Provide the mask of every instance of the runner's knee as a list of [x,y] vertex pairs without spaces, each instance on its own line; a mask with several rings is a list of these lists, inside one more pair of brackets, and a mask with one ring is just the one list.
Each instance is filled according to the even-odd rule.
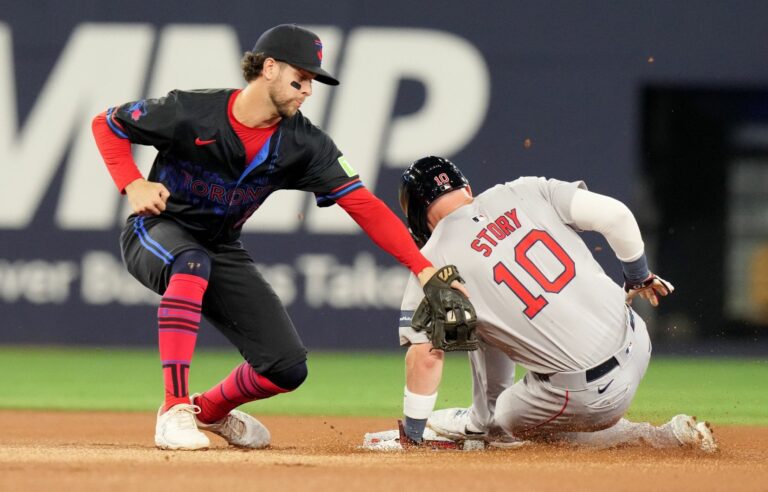
[[308,372],[306,361],[301,362],[281,371],[268,371],[263,374],[262,375],[274,384],[285,390],[292,391],[299,387],[305,380],[307,378]]
[[497,399],[494,415],[494,419],[496,424],[509,434],[516,435],[515,430],[519,431],[515,417],[516,413],[513,407],[516,396],[508,389],[500,394]]
[[194,275],[208,280],[211,269],[211,259],[207,252],[201,249],[191,249],[182,252],[175,258],[171,268],[171,275],[179,273],[183,274]]

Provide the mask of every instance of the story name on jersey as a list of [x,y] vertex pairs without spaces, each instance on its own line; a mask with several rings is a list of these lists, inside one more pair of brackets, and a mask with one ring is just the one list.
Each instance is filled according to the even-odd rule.
[[493,220],[476,234],[476,238],[470,243],[470,247],[484,256],[488,257],[493,253],[493,248],[521,227],[521,225],[518,219],[516,209],[512,209],[497,217]]

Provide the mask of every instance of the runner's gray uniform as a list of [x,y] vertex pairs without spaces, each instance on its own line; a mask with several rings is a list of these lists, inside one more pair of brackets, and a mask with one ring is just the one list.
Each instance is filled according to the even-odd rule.
[[[476,197],[473,202],[452,212],[438,223],[422,252],[434,264],[456,264],[464,279],[477,313],[481,350],[469,353],[473,372],[473,404],[470,416],[472,424],[483,430],[493,421],[509,433],[521,437],[567,431],[595,431],[613,426],[627,411],[650,360],[651,345],[644,321],[624,303],[625,291],[605,274],[577,233],[570,213],[572,199],[578,188],[587,189],[583,182],[572,183],[536,177],[525,177],[492,188]],[[415,277],[411,277],[403,298],[400,328],[401,345],[429,342],[425,335],[410,328],[410,317],[424,296]],[[524,379],[513,385],[514,360],[528,370]]]

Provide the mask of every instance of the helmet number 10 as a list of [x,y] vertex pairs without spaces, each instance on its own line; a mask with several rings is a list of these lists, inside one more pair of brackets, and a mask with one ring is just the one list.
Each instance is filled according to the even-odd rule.
[[450,183],[450,179],[446,173],[441,173],[433,177],[437,185],[440,186]]
[[[541,230],[532,230],[514,247],[515,261],[526,273],[530,275],[545,292],[552,293],[559,293],[575,276],[575,263],[565,251],[548,232]],[[505,285],[525,304],[524,314],[529,318],[534,318],[549,302],[541,295],[535,295],[529,291],[509,269],[504,263],[498,262],[493,269],[495,283]],[[527,256],[528,251],[537,243],[541,243],[565,269],[553,280],[548,279],[540,269]]]

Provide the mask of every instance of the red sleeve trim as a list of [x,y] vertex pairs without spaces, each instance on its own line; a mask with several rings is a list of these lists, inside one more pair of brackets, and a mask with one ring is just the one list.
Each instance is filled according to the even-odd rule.
[[360,178],[357,178],[344,184],[332,190],[329,194],[330,195],[336,194],[337,193],[344,189],[353,185],[356,183],[360,182]]
[[382,201],[365,188],[361,187],[341,197],[336,201],[353,219],[379,247],[393,256],[416,275],[432,264],[421,253],[413,241],[406,227]]
[[143,177],[131,155],[130,141],[116,135],[107,120],[107,112],[102,112],[92,120],[92,130],[97,146],[102,157],[113,180],[121,193],[125,193],[125,187],[132,182]]

